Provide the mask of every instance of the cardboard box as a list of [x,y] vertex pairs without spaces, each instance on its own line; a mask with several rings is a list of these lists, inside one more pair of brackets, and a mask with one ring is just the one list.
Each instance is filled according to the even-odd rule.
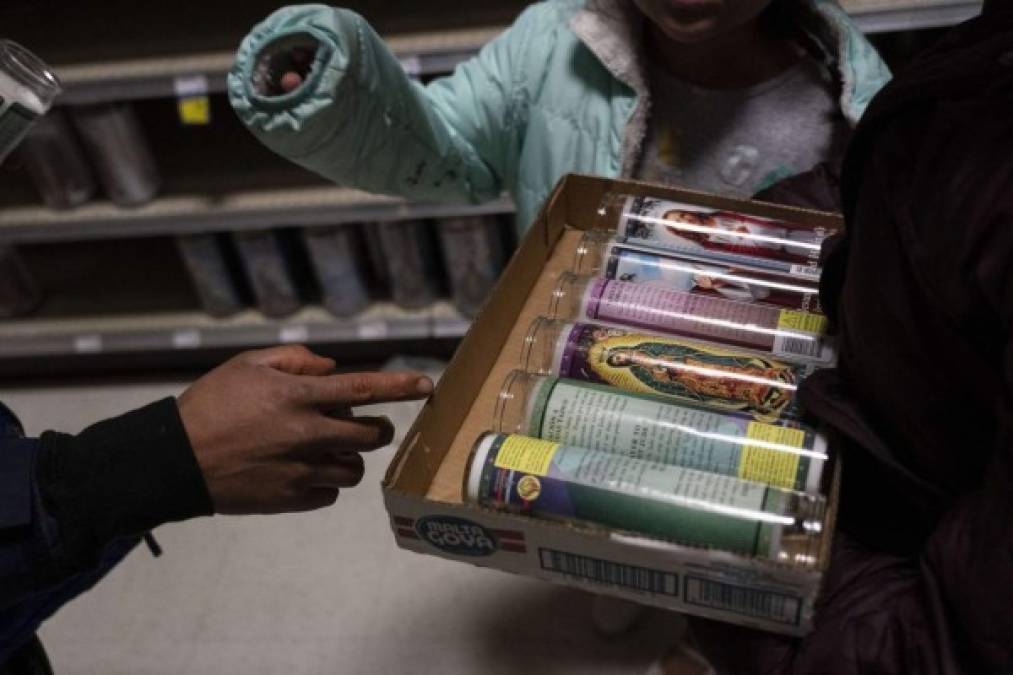
[[478,435],[492,427],[495,401],[507,373],[519,365],[524,336],[532,319],[547,311],[550,294],[559,272],[570,269],[582,231],[596,226],[596,209],[608,191],[653,195],[679,201],[795,222],[812,227],[842,228],[840,219],[830,214],[731,199],[695,192],[581,175],[563,177],[519,248],[390,465],[383,483],[384,500],[398,545],[406,549],[534,577],[665,608],[790,635],[800,635],[810,631],[814,604],[829,555],[829,543],[835,517],[840,468],[834,463],[819,567],[803,571],[777,562],[687,546],[604,528],[534,519],[462,503],[462,486],[469,453]]

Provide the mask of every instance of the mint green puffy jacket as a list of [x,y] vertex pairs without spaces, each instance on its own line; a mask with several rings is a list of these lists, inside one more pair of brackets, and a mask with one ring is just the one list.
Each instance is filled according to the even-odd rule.
[[[627,2],[552,0],[529,6],[509,29],[484,47],[476,57],[458,66],[454,73],[424,86],[406,75],[400,63],[362,17],[350,11],[318,5],[289,6],[274,13],[243,39],[227,83],[230,100],[239,117],[264,144],[283,156],[342,185],[421,200],[486,201],[508,191],[516,201],[519,228],[525,229],[559,178],[570,171],[612,176],[630,176],[646,132],[651,100],[637,23]],[[843,115],[854,124],[871,98],[889,78],[888,69],[841,8],[831,0],[804,0],[799,23],[838,74]],[[261,53],[306,33],[319,43],[313,68],[303,85],[291,93],[272,97],[259,94],[253,80]]]

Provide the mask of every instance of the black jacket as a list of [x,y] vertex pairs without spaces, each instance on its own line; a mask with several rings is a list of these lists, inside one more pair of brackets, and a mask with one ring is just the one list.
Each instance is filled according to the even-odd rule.
[[696,627],[708,654],[725,673],[1013,673],[1013,7],[992,4],[985,15],[955,29],[876,96],[856,132],[844,163],[842,194],[847,233],[827,259],[820,299],[839,329],[840,366],[810,379],[801,392],[807,408],[832,426],[844,464],[839,534],[817,614],[815,631],[804,640],[788,640],[700,621]]
[[76,436],[47,432],[38,439],[24,438],[21,427],[10,411],[0,405],[0,670],[9,657],[32,638],[39,624],[69,600],[91,587],[134,547],[143,533],[161,523],[212,513],[211,501],[173,399],[167,399],[92,426]]

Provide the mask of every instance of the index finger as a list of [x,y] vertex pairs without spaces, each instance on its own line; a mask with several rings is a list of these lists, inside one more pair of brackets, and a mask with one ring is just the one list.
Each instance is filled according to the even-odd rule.
[[395,401],[415,400],[427,397],[433,392],[434,385],[431,379],[423,373],[415,372],[369,372],[365,373],[342,374],[320,377],[306,378],[306,394],[312,403],[319,405],[343,405],[352,406]]

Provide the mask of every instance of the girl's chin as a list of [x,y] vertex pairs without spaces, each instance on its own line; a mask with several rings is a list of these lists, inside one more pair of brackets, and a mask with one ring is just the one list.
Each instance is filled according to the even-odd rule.
[[669,20],[658,26],[663,34],[669,39],[679,43],[692,44],[702,43],[716,36],[718,32],[715,20],[711,17],[694,21],[681,21]]

